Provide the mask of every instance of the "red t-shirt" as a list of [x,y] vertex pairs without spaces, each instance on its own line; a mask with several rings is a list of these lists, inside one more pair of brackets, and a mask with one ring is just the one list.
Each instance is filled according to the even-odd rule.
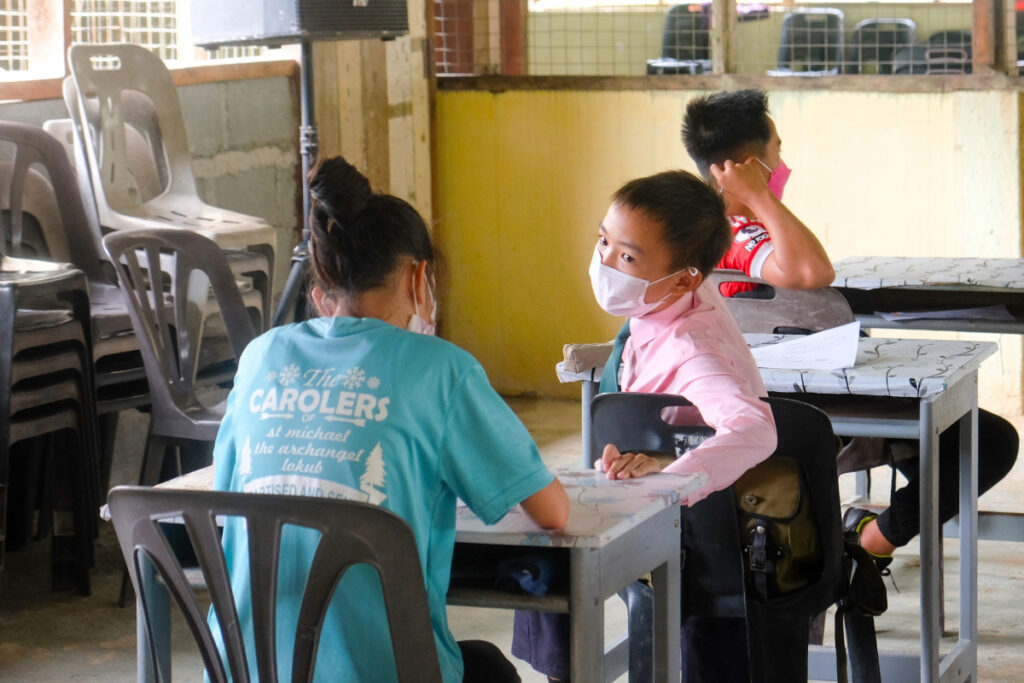
[[[749,219],[743,216],[729,216],[730,226],[733,233],[733,240],[729,249],[718,265],[718,268],[738,270],[751,277],[760,278],[763,264],[774,249],[770,235],[764,225],[758,221]],[[753,290],[757,286],[747,283],[727,283],[722,284],[721,294],[726,297],[731,297],[738,293]]]

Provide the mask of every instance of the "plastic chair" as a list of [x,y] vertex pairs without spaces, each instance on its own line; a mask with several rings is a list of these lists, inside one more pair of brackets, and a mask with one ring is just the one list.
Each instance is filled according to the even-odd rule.
[[215,243],[199,234],[180,230],[150,229],[117,231],[104,236],[103,241],[129,305],[129,312],[143,359],[152,399],[152,406],[146,451],[140,476],[140,484],[153,484],[157,482],[168,445],[191,441],[214,442],[224,411],[224,402],[205,407],[196,392],[199,372],[204,365],[204,325],[195,318],[206,319],[206,309],[212,289],[235,362],[255,333],[248,312],[223,253]]
[[972,59],[971,36],[969,31],[952,30],[950,31],[940,31],[932,35],[926,43],[913,45],[896,50],[893,57],[893,73],[901,75],[920,74],[968,74],[972,72]]
[[[268,320],[277,237],[275,229],[262,219],[208,205],[199,197],[176,89],[168,69],[155,54],[139,46],[75,44],[68,50],[73,84],[65,88],[65,97],[76,128],[76,139],[83,150],[100,224],[111,230],[160,227],[195,231],[215,241],[221,248],[232,253],[233,270],[253,279],[255,289],[263,294],[262,319]],[[161,162],[166,164],[166,185],[160,194],[146,201],[129,159],[129,129],[135,129],[151,147],[151,156],[159,172]]]
[[843,38],[843,11],[832,8],[811,8],[785,14],[783,21],[776,70],[767,71],[768,75],[777,76],[791,75],[800,76],[814,76],[835,75],[839,73],[843,60],[844,45]]
[[875,73],[881,75],[894,73],[894,54],[898,50],[912,46],[916,40],[916,24],[911,18],[874,18],[860,21],[854,26],[844,73],[855,74]]
[[[8,257],[0,252],[0,570],[8,538],[8,510],[16,493],[25,501],[23,517],[30,520],[37,502],[25,493],[36,483],[11,485],[10,468],[14,445],[46,435],[76,431],[75,447],[52,449],[41,457],[46,461],[37,471],[50,471],[44,488],[45,496],[52,498],[56,480],[64,482],[70,491],[73,546],[73,579],[80,595],[90,594],[89,570],[93,557],[92,540],[97,529],[98,480],[95,399],[91,355],[91,339],[86,278],[82,272],[63,265]],[[41,531],[48,530],[55,506],[43,499],[40,518]],[[59,556],[58,528],[54,528],[54,583]],[[59,468],[54,462],[58,458],[64,459]]]
[[0,198],[5,198],[5,213],[10,226],[8,244],[17,249],[24,246],[22,240],[16,239],[18,226],[36,226],[34,231],[45,237],[44,243],[16,255],[33,254],[38,257],[71,262],[88,278],[97,401],[102,445],[101,456],[101,490],[105,490],[119,411],[149,404],[144,371],[125,302],[117,286],[114,274],[102,250],[100,229],[94,218],[90,218],[80,197],[74,173],[59,141],[37,127],[11,122],[0,122],[0,142],[13,147],[14,162],[0,162]]
[[788,290],[774,286],[762,280],[749,277],[737,270],[715,270],[708,278],[721,292],[722,286],[737,283],[756,286],[756,296],[749,297],[741,295],[723,298],[727,308],[743,333],[805,333],[819,331],[852,322],[855,318],[846,299],[837,291],[829,287],[812,290]]
[[[845,595],[846,590],[838,485],[834,454],[837,446],[828,417],[817,408],[791,399],[768,398],[778,431],[778,446],[772,456],[795,459],[811,494],[822,558],[819,577],[805,588],[763,601],[748,586],[752,572],[740,538],[734,495],[731,488],[714,493],[692,507],[683,507],[681,530],[683,616],[741,617],[746,619],[751,681],[806,681],[811,620]],[[604,445],[612,442],[621,450],[674,453],[682,443],[691,449],[714,431],[705,426],[669,426],[661,417],[664,409],[693,406],[685,399],[675,395],[620,393],[596,395],[590,405],[592,431],[589,457],[592,463],[601,456]],[[634,585],[629,603],[631,683],[646,679],[632,664],[649,660],[648,640],[634,631],[643,620],[650,603],[644,600],[642,584]],[[871,674],[878,669],[877,652],[867,648],[850,652],[856,680],[879,680]],[[845,623],[860,645],[866,632],[873,645],[873,619],[848,615]]]
[[710,5],[702,5],[698,12],[691,11],[691,5],[674,5],[669,11],[666,16],[662,45],[662,54],[660,58],[647,61],[647,74],[698,74],[711,72],[711,59],[709,41],[710,16],[709,11]]
[[[290,496],[117,487],[110,492],[109,505],[113,523],[144,613],[155,678],[160,667],[156,644],[166,642],[169,614],[157,616],[153,606],[163,604],[162,592],[168,591],[191,629],[211,682],[259,680],[268,683],[278,681],[277,652],[290,644],[293,651],[292,681],[312,681],[321,626],[335,589],[347,569],[355,564],[370,564],[380,575],[399,680],[430,683],[442,681],[415,537],[403,519],[380,507],[358,502]],[[281,532],[284,525],[314,529],[321,534],[320,543],[303,592],[296,634],[275,633],[279,569]],[[244,517],[248,534],[250,579],[256,662],[248,662],[229,573],[222,550],[216,519],[222,516]],[[161,527],[168,520],[185,524],[217,617],[225,647],[226,668],[200,604]],[[172,681],[169,662],[164,662],[158,680]]]
[[969,31],[951,30],[953,31],[941,31],[934,34],[928,39],[928,46],[924,54],[927,74],[968,74],[972,72],[972,59],[971,36]]

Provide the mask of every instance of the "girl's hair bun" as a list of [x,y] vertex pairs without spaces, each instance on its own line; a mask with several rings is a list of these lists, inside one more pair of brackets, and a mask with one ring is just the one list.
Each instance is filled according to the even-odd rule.
[[310,172],[309,184],[311,197],[338,223],[347,223],[359,215],[366,207],[372,195],[372,191],[369,181],[351,164],[340,156],[325,159]]

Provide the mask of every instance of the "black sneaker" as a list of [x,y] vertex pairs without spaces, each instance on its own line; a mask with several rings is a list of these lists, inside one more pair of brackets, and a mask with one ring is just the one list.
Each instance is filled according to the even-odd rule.
[[[850,507],[845,512],[842,519],[842,524],[844,532],[855,535],[859,543],[860,535],[862,530],[867,523],[877,518],[878,514],[862,508]],[[893,560],[892,555],[878,555],[868,552],[868,553],[883,576],[891,574],[888,568]]]

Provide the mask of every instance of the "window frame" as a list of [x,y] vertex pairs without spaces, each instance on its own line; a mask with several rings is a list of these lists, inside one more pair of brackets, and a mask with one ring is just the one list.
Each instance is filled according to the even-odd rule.
[[[437,81],[439,90],[485,90],[495,92],[510,90],[715,90],[742,88],[884,92],[904,92],[909,93],[966,90],[1021,89],[1024,77],[1018,75],[1016,41],[1016,4],[1008,0],[972,0],[972,74],[899,75],[842,75],[818,77],[751,75],[733,73],[738,59],[736,42],[729,39],[737,33],[736,0],[711,0],[712,21],[709,39],[712,59],[712,73],[696,75],[594,76],[537,76],[496,73],[503,65],[485,65],[482,75],[438,74]],[[428,3],[433,13],[434,3]]]
[[[39,69],[26,72],[7,72],[15,78],[0,81],[0,102],[5,103],[35,101],[62,98],[62,82],[70,73],[66,57],[69,48],[72,43],[71,0],[62,0],[58,3],[47,1],[31,0],[28,4],[30,59],[41,65]],[[168,67],[177,86],[281,76],[298,77],[299,63],[292,50],[282,49],[281,56],[252,58],[180,65],[169,62]],[[51,75],[35,76],[31,74],[45,72]]]

